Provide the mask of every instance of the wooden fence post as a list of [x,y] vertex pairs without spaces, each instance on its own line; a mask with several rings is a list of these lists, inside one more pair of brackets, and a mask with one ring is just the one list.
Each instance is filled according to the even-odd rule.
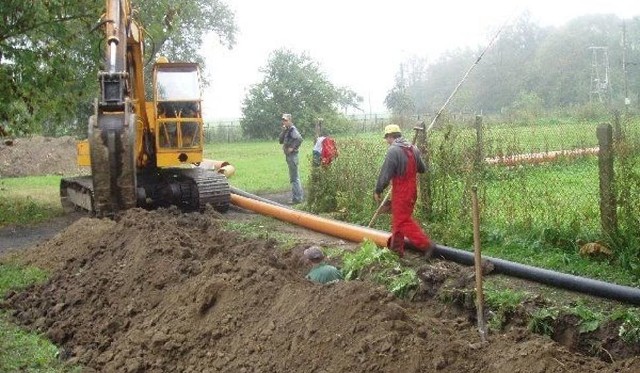
[[622,136],[621,119],[620,112],[617,110],[615,110],[613,116],[614,114],[614,138],[616,143],[618,143],[622,140]]
[[599,170],[600,206],[601,224],[604,233],[613,238],[616,234],[617,230],[617,224],[616,201],[614,179],[614,162],[613,139],[613,132],[611,124],[600,124],[597,128],[597,135],[599,146],[598,160]]
[[476,148],[474,166],[476,172],[480,171],[483,165],[484,160],[483,139],[482,122],[483,120],[482,115],[476,115],[475,119],[474,126],[476,130]]
[[432,180],[429,149],[428,138],[426,131],[419,131],[417,144],[427,168],[427,171],[420,178],[421,182],[420,187],[420,197],[422,201],[426,215],[429,219],[432,215],[433,207],[432,194],[431,192],[432,188]]

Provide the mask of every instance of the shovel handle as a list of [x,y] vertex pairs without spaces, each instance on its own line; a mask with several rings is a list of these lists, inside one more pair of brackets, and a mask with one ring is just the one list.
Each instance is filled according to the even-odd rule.
[[387,191],[382,201],[376,210],[369,223],[367,227],[371,227],[381,212],[387,201],[389,199],[390,191]]

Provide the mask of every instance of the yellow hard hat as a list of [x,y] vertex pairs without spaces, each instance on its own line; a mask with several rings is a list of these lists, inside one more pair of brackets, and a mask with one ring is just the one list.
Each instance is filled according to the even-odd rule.
[[169,61],[167,57],[163,56],[159,56],[156,60],[156,63],[168,63]]
[[401,133],[401,130],[399,126],[395,124],[390,124],[385,127],[384,132],[385,137],[390,134],[395,133]]

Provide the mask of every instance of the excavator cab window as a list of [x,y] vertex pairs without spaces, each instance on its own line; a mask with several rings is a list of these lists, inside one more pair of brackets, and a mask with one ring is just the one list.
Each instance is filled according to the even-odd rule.
[[157,64],[155,74],[155,85],[158,140],[160,148],[188,148],[201,146],[201,132],[202,124],[200,91],[198,69],[196,64]]
[[176,102],[159,102],[158,107],[159,146],[167,148],[186,147],[200,147],[201,129],[199,110],[195,109],[198,104],[191,102],[186,102],[182,103]]

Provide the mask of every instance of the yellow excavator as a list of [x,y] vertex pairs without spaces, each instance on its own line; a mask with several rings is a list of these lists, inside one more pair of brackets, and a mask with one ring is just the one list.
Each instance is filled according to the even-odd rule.
[[152,208],[174,205],[186,211],[200,211],[208,204],[222,212],[228,210],[230,199],[229,185],[225,176],[210,169],[196,167],[203,159],[203,125],[199,73],[199,66],[194,63],[172,63],[161,57],[153,64],[152,94],[146,94],[145,87],[143,57],[144,53],[143,30],[134,19],[130,0],[106,0],[106,11],[100,24],[105,34],[104,70],[98,73],[99,93],[88,127],[88,140],[78,143],[78,165],[91,166],[91,176],[62,178],[60,188],[61,201],[65,210],[82,209],[92,212],[99,216],[113,216],[124,210],[135,207]]

